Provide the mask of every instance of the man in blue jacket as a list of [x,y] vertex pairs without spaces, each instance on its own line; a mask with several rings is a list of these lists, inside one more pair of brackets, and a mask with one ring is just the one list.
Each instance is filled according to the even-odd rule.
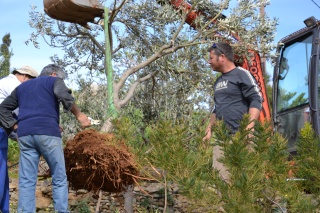
[[[17,130],[19,138],[20,157],[19,164],[19,189],[18,212],[28,213],[32,213],[36,212],[35,201],[35,192],[37,179],[39,158],[42,154],[48,164],[51,172],[52,179],[53,199],[55,211],[61,213],[68,212],[68,189],[63,148],[59,123],[59,104],[61,103],[66,111],[71,111],[76,117],[83,128],[92,125],[87,116],[79,110],[63,80],[66,75],[62,68],[54,64],[51,64],[44,67],[39,77],[24,83],[17,87],[0,105],[0,122],[4,128],[8,129],[12,128]],[[17,121],[12,115],[11,112],[19,106],[19,116]]]

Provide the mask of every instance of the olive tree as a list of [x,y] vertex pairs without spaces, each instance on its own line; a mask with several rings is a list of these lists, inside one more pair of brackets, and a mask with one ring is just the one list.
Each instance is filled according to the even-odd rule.
[[[188,109],[192,109],[196,106],[201,108],[201,103],[210,99],[212,83],[215,79],[206,63],[207,50],[210,44],[221,40],[229,42],[235,49],[238,55],[246,55],[248,49],[258,51],[263,55],[267,55],[274,47],[273,43],[276,20],[260,14],[260,9],[269,4],[269,0],[243,0],[235,2],[228,0],[200,0],[186,1],[181,4],[176,0],[115,0],[109,3],[102,2],[109,10],[108,32],[112,58],[114,76],[113,83],[113,102],[118,112],[131,101],[143,108],[146,114],[152,117],[154,112],[160,108],[178,113],[188,113]],[[51,57],[53,62],[65,67],[69,74],[83,72],[87,80],[98,79],[99,83],[105,83],[105,45],[104,28],[99,24],[99,17],[95,23],[89,23],[90,29],[77,24],[64,22],[52,19],[34,7],[30,14],[30,26],[35,30],[28,41],[39,47],[38,39],[42,39],[53,48],[63,49],[64,55],[55,55]],[[111,124],[109,117],[105,116],[106,122],[102,129],[109,132]],[[228,17],[222,14],[229,13]],[[160,115],[158,110],[155,116]]]

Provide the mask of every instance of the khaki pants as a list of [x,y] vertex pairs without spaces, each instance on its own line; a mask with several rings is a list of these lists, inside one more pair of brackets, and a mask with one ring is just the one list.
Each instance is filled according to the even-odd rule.
[[213,147],[213,163],[212,167],[218,171],[221,178],[228,183],[229,183],[230,179],[230,175],[227,169],[224,164],[218,160],[224,156],[223,150],[222,152],[222,147],[221,147],[217,145],[214,146]]
[[[215,169],[219,171],[219,174],[220,176],[225,182],[230,183],[230,174],[227,168],[224,164],[219,161],[220,158],[224,157],[224,153],[221,146],[216,145],[214,146],[213,147],[213,166],[212,164],[213,169]],[[254,144],[250,142],[247,144],[247,148],[251,153],[254,149],[253,148]]]

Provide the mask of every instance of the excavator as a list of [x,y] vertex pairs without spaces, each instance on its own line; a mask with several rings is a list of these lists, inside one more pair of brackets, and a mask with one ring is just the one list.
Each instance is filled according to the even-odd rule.
[[295,32],[285,37],[278,42],[277,51],[278,56],[275,60],[276,64],[274,68],[273,77],[273,102],[272,111],[273,124],[275,131],[282,133],[288,140],[288,149],[290,153],[297,153],[294,144],[297,139],[300,130],[304,125],[305,122],[310,122],[315,132],[320,135],[319,113],[320,93],[320,81],[319,77],[320,71],[319,63],[320,65],[319,51],[320,21],[311,16],[304,21],[306,27]]
[[[241,66],[250,71],[258,82],[263,99],[263,108],[260,114],[259,121],[271,121],[273,125],[274,131],[281,133],[288,141],[288,151],[292,154],[296,154],[296,149],[294,144],[298,137],[299,131],[304,125],[305,122],[310,122],[315,132],[320,136],[319,106],[320,108],[320,81],[319,77],[320,71],[319,45],[320,29],[320,21],[315,19],[313,16],[304,21],[306,27],[285,37],[279,41],[276,51],[277,57],[273,59],[275,64],[273,75],[272,112],[267,96],[266,84],[263,75],[259,52],[248,50],[252,52],[252,57],[249,61],[244,57]],[[58,20],[79,24],[85,27],[89,28],[87,22],[95,23],[95,17],[103,18],[104,7],[96,0],[44,0],[45,12],[51,17]],[[189,2],[184,0],[165,0],[171,4],[173,8],[184,11],[188,14],[186,21],[190,26],[196,28],[193,21],[199,16],[204,14],[204,12],[194,10]],[[221,14],[220,18],[225,17]],[[162,0],[157,2],[161,4]]]

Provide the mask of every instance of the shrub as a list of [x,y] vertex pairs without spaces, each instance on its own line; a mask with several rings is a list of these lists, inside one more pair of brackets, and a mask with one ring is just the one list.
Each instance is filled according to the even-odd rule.
[[[127,116],[116,121],[116,135],[128,141],[133,151],[137,156],[142,169],[145,166],[151,166],[160,170],[165,179],[161,179],[157,181],[172,181],[178,183],[182,193],[190,198],[190,210],[200,207],[211,207],[206,212],[214,211],[214,206],[222,205],[226,212],[273,212],[276,208],[280,212],[315,212],[318,203],[315,198],[306,195],[299,181],[289,181],[288,173],[291,168],[288,161],[287,140],[277,133],[274,133],[270,123],[261,124],[257,122],[253,133],[246,129],[249,122],[249,117],[245,116],[237,133],[233,135],[228,134],[228,130],[223,122],[218,122],[214,129],[214,136],[211,142],[220,144],[223,148],[225,155],[221,160],[229,170],[231,179],[229,184],[220,179],[216,171],[212,171],[212,147],[202,143],[202,139],[205,126],[200,115],[194,115],[188,120],[181,120],[177,122],[159,120],[155,123],[146,125],[143,133]],[[318,162],[320,152],[316,151],[311,155],[307,152],[305,156],[311,157],[310,162],[314,163],[312,173],[310,169],[303,177],[310,176],[311,179],[318,181],[314,176],[319,173]],[[307,144],[311,147],[304,146],[305,151],[310,150],[319,145],[319,141]],[[310,134],[306,133],[307,137],[304,142],[311,141]],[[252,148],[248,149],[247,144],[252,144]],[[305,158],[300,159],[305,162]],[[299,170],[304,173],[303,169]]]
[[20,151],[19,150],[19,146],[17,141],[14,141],[10,139],[8,141],[8,161],[12,163],[17,163],[19,159],[19,155]]

